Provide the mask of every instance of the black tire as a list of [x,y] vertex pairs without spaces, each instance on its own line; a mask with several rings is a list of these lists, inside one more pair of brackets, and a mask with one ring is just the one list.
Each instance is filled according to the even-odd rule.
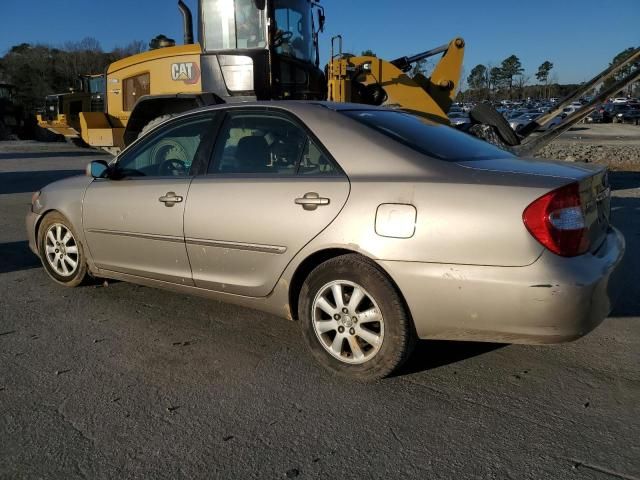
[[485,124],[494,127],[501,140],[509,146],[515,146],[520,144],[520,140],[515,131],[510,126],[506,119],[497,111],[492,106],[482,103],[476,106],[469,112],[469,116],[472,121],[477,124]]
[[167,114],[155,118],[150,121],[143,127],[138,136],[139,138],[157,126],[172,118],[175,115],[171,114]]
[[[413,323],[401,297],[385,273],[369,260],[356,254],[348,254],[326,261],[314,269],[306,279],[301,289],[298,314],[304,338],[313,356],[328,370],[339,375],[364,382],[374,381],[386,377],[402,365],[410,355],[415,344],[416,335]],[[328,352],[315,330],[312,310],[315,298],[331,283],[338,280],[357,284],[375,301],[383,319],[383,332],[382,341],[376,353],[363,363],[355,364],[340,360]],[[370,346],[361,340],[356,340],[358,334],[352,334],[354,341],[359,341],[361,345]],[[350,342],[345,339],[347,348]]]
[[[53,212],[46,215],[39,226],[38,233],[38,245],[39,255],[44,268],[48,275],[56,282],[67,287],[75,287],[80,285],[88,279],[89,275],[83,246],[80,241],[76,231],[68,220],[64,216],[57,212]],[[77,255],[69,254],[77,264],[77,267],[67,275],[57,272],[51,264],[46,250],[47,246],[47,233],[57,225],[61,225],[72,234],[73,243],[68,244],[76,247]],[[67,268],[70,266],[66,264]]]

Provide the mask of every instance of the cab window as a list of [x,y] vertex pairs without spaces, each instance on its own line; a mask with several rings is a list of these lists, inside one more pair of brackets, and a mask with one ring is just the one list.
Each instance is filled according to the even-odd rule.
[[149,73],[143,74],[128,78],[123,80],[123,111],[132,111],[138,99],[139,99],[143,96],[150,94],[150,77]]
[[264,13],[255,7],[254,0],[203,0],[202,7],[205,47],[206,51],[217,50],[259,48],[266,48],[266,25]]

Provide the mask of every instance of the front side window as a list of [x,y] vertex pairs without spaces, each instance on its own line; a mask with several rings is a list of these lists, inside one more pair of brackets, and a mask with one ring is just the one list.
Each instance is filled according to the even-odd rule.
[[213,174],[252,174],[286,176],[299,174],[314,175],[336,174],[337,170],[306,132],[299,126],[283,116],[265,113],[231,113],[224,123],[217,140],[213,158],[208,173]]
[[150,94],[150,77],[149,73],[143,74],[128,78],[123,80],[123,111],[132,111],[137,101],[143,96]]
[[266,24],[264,12],[256,8],[254,0],[203,0],[202,7],[202,21],[206,51],[217,50],[260,48],[266,48]]
[[297,59],[311,62],[313,57],[314,49],[311,20],[312,16],[311,8],[308,0],[276,0],[275,5],[276,35],[277,53],[281,55],[292,57]]
[[144,142],[125,154],[117,163],[115,169],[116,177],[159,177],[188,176],[195,161],[202,155],[206,155],[207,135],[212,135],[212,124],[213,120],[209,117],[200,117],[164,129],[156,134],[152,134],[148,141]]

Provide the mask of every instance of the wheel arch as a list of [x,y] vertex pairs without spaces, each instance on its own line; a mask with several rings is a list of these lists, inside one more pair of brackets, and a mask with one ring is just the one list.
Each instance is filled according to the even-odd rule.
[[53,208],[48,209],[48,210],[41,212],[39,217],[36,222],[34,226],[34,231],[36,248],[40,248],[39,240],[40,234],[40,229],[43,221],[49,214],[53,213],[57,213],[67,218],[62,212]]
[[383,267],[370,257],[358,251],[341,248],[326,248],[314,252],[304,259],[297,267],[293,275],[289,284],[288,299],[291,318],[295,321],[299,320],[298,315],[298,311],[299,299],[302,286],[309,275],[316,267],[325,262],[334,258],[345,255],[356,255],[372,265],[385,275],[395,289],[401,300],[409,318],[413,320],[411,311],[402,292],[393,278]]

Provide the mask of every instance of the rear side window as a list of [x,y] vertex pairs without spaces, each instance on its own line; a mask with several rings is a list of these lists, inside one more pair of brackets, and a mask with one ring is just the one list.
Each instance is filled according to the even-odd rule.
[[419,152],[438,159],[451,162],[505,158],[511,158],[513,155],[497,147],[448,126],[437,124],[422,118],[398,111],[366,110],[368,111],[342,111],[343,114]]
[[208,170],[208,174],[242,174],[280,176],[309,175],[334,175],[340,173],[302,128],[283,116],[269,113],[240,113],[234,112],[228,116],[219,133],[212,161]]

